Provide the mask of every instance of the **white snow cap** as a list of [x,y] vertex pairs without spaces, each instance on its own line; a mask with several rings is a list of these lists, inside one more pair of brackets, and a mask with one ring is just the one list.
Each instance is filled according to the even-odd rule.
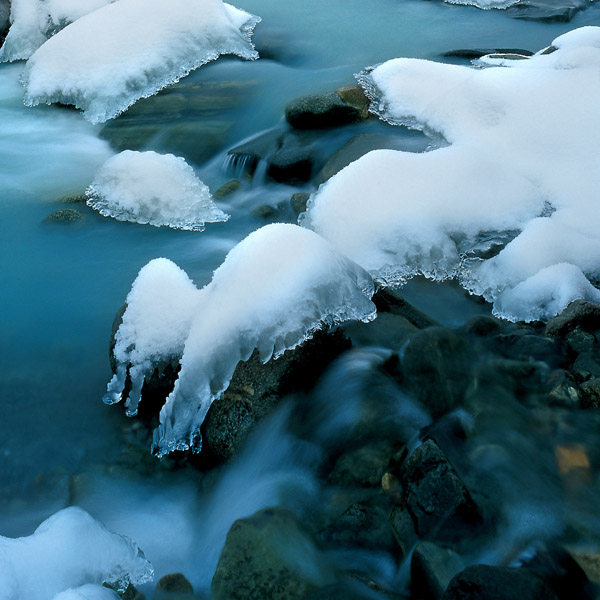
[[[200,449],[200,427],[211,403],[226,390],[238,361],[247,360],[256,348],[264,362],[277,357],[311,337],[318,329],[350,320],[370,321],[376,316],[375,306],[370,300],[374,290],[371,277],[361,268],[340,254],[324,239],[312,232],[290,224],[271,224],[253,232],[233,249],[215,272],[212,281],[200,291],[194,292],[185,276],[174,264],[162,259],[150,262],[140,273],[127,300],[127,308],[116,338],[117,373],[109,385],[106,401],[117,402],[122,394],[128,362],[132,364],[130,372],[134,397],[127,400],[130,411],[136,408],[144,378],[152,374],[155,366],[181,352],[181,370],[177,381],[160,414],[160,426],[155,433],[154,452],[163,455],[173,450]],[[163,290],[159,299],[155,298],[154,291]]]
[[53,600],[117,600],[121,597],[114,591],[101,585],[91,584],[86,584],[77,588],[70,588],[56,595]]
[[474,6],[485,10],[492,9],[505,9],[518,3],[521,0],[442,0],[445,2],[451,4]]
[[[600,204],[597,197],[600,186],[600,113],[597,108],[600,97],[600,27],[584,27],[559,37],[553,43],[557,50],[548,54],[538,54],[527,60],[483,60],[490,68],[478,69],[414,59],[394,59],[358,76],[373,99],[372,108],[384,120],[441,134],[451,145],[421,154],[387,150],[373,151],[347,167],[322,186],[311,199],[302,223],[330,240],[336,247],[386,285],[399,285],[418,273],[437,280],[456,276],[465,288],[493,302],[496,314],[509,319],[549,319],[575,298],[595,299],[597,290],[590,284],[582,285],[582,276],[596,282],[600,276]],[[501,300],[512,289],[529,280],[528,285],[519,286],[519,300]],[[543,270],[563,263],[571,266],[546,270],[544,277],[534,277]]]
[[[15,539],[0,537],[0,554],[3,558],[3,565],[0,571],[0,599],[5,600],[49,600],[64,591],[89,584],[116,583],[120,589],[125,589],[128,583],[140,584],[152,580],[154,575],[152,567],[136,544],[127,537],[110,532],[81,508],[71,507],[60,511],[42,523],[31,536]],[[82,598],[93,600],[108,598],[113,596],[90,595],[89,587]],[[70,595],[68,599],[81,597]]]
[[61,102],[83,109],[85,118],[94,123],[102,122],[117,115],[140,98],[150,96],[165,86],[177,81],[194,69],[225,54],[234,54],[246,59],[259,58],[250,40],[254,26],[261,19],[217,0],[119,0],[82,17],[52,37],[31,56],[22,75],[25,88],[25,104],[32,106],[41,103]]
[[152,151],[142,152],[126,150],[110,158],[99,170],[90,186],[86,189],[87,204],[105,216],[113,217],[119,220],[158,226],[167,226],[178,229],[203,231],[205,223],[225,222],[229,217],[214,204],[208,187],[196,177],[194,171],[183,158],[169,154],[163,155]]
[[11,25],[5,41],[0,51],[0,61],[4,62],[25,59],[29,58],[48,38],[69,24],[81,17],[116,0],[12,0],[10,11],[10,21]]

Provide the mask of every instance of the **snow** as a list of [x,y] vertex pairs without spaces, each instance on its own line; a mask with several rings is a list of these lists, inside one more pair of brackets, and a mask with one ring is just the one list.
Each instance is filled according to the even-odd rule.
[[[511,320],[552,317],[575,298],[592,295],[589,282],[600,277],[600,207],[596,201],[600,182],[600,116],[596,108],[600,97],[600,27],[585,27],[561,36],[552,42],[557,51],[522,60],[483,59],[486,68],[473,68],[413,59],[393,59],[358,76],[373,101],[371,109],[388,122],[423,129],[442,147],[419,155],[390,150],[373,151],[344,169],[315,192],[301,223],[322,235],[384,285],[401,285],[417,273],[438,280],[456,276],[465,288],[493,302],[496,314]],[[540,271],[564,263],[571,265],[568,286],[562,279],[566,267],[547,270],[544,277],[534,278]],[[527,280],[528,284],[519,288],[518,302],[510,291]],[[542,296],[546,299],[538,312],[533,308]],[[588,278],[588,287],[582,285],[581,277]],[[535,290],[535,281],[544,288]],[[557,293],[548,291],[553,284]]]
[[114,597],[96,592],[92,596],[89,588],[83,588],[76,592],[72,590],[66,595],[61,592],[88,584],[117,583],[123,590],[129,581],[135,585],[153,580],[153,570],[141,551],[133,541],[123,536],[110,532],[81,508],[71,507],[60,511],[42,523],[31,536],[15,539],[0,537],[0,553],[4,567],[0,573],[0,599],[5,600],[51,600],[60,593],[60,600],[80,598],[88,600],[98,600]]
[[0,61],[6,62],[29,58],[46,40],[58,31],[79,18],[115,0],[12,0],[10,16],[11,26],[4,44],[0,50]]
[[444,2],[451,4],[474,6],[485,10],[492,9],[504,9],[517,4],[521,0],[444,0]]
[[194,171],[183,158],[170,154],[162,155],[152,151],[142,152],[126,150],[108,159],[99,170],[90,186],[86,189],[87,204],[105,216],[113,217],[119,220],[187,230],[203,231],[205,223],[225,222],[229,217],[214,204],[208,187],[196,177]]
[[[154,365],[181,352],[181,371],[173,389],[161,411],[159,428],[155,431],[154,452],[163,455],[175,449],[200,449],[200,427],[211,403],[226,390],[238,361],[248,359],[256,347],[263,362],[280,356],[312,336],[319,329],[351,320],[369,321],[375,318],[375,308],[370,298],[373,293],[373,282],[367,273],[338,252],[325,240],[311,231],[290,224],[272,224],[255,231],[231,250],[209,284],[195,294],[175,265],[162,261],[149,263],[140,273],[127,300],[127,309],[117,336],[115,354],[118,364],[118,373],[108,386],[112,399],[117,401],[122,392],[128,362],[134,367],[144,361],[143,371],[148,374]],[[163,290],[165,302],[154,297],[154,290]],[[170,339],[162,339],[162,330],[175,331]],[[136,396],[141,385],[135,384]],[[175,325],[161,319],[173,320]],[[136,381],[137,371],[131,378]]]
[[82,17],[52,37],[31,56],[23,74],[26,104],[55,103],[71,104],[83,109],[85,118],[94,123],[102,122],[117,115],[140,98],[152,95],[162,88],[177,81],[194,69],[225,54],[234,54],[246,59],[257,59],[258,55],[250,40],[254,26],[261,19],[217,0],[119,0]]
[[116,600],[121,597],[116,592],[101,585],[87,584],[76,588],[70,588],[60,593],[54,597],[54,600]]

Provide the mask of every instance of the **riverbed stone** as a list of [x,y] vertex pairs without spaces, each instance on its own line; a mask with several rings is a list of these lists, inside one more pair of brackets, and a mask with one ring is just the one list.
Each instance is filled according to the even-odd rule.
[[584,331],[593,332],[600,330],[600,304],[595,303],[583,300],[575,300],[569,304],[562,313],[548,321],[546,328],[546,334],[556,336],[564,337],[571,331],[578,327]]
[[172,573],[164,576],[157,582],[156,589],[159,598],[167,600],[181,600],[193,598],[194,591],[192,585],[182,573]]
[[225,183],[216,190],[212,195],[215,200],[220,200],[233,194],[241,189],[242,185],[240,181],[236,179],[234,179]]
[[393,533],[400,550],[402,557],[407,557],[412,549],[419,540],[415,529],[413,519],[407,508],[402,503],[394,506],[390,514],[390,520]]
[[571,368],[571,370],[577,382],[583,382],[593,378],[600,378],[600,362],[599,358],[595,353],[589,352],[584,352],[578,355]]
[[333,582],[327,563],[317,549],[311,536],[291,512],[283,508],[275,507],[262,510],[250,517],[236,521],[230,529],[213,578],[211,587],[213,600],[301,600],[310,592]]
[[598,347],[595,335],[577,328],[568,333],[565,338],[565,344],[569,350],[574,354],[579,354],[585,352],[592,352]]
[[53,212],[44,219],[44,222],[69,225],[83,222],[85,218],[84,214],[80,211],[75,209],[68,208],[66,209],[60,209]]
[[[366,119],[365,111],[354,103],[344,100],[338,92],[330,92],[328,93],[307,95],[297,99],[288,104],[285,109],[285,117],[288,123],[296,129],[323,129],[332,128]],[[348,98],[352,95],[346,92],[344,95]]]
[[543,579],[528,569],[522,568],[481,565],[473,565],[465,569],[454,577],[449,584],[443,600],[559,600],[553,591]]
[[587,408],[600,409],[600,377],[583,382],[579,388],[579,394],[582,408]]
[[449,549],[444,548],[434,543],[425,541],[417,544],[412,555],[411,566],[411,588],[418,598],[427,598],[433,600],[441,600],[448,585],[454,576],[464,568],[464,562],[457,553]]
[[307,204],[310,196],[308,193],[300,192],[292,195],[290,199],[290,205],[296,216],[298,216],[307,210]]

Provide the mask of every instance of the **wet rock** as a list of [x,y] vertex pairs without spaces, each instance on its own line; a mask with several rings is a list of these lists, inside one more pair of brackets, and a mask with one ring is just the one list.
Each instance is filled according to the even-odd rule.
[[70,209],[60,209],[55,211],[49,215],[44,219],[44,222],[48,223],[69,224],[80,223],[84,221],[85,217],[81,211],[68,208]]
[[466,568],[452,579],[443,597],[447,600],[558,600],[551,588],[540,577],[529,570],[524,568],[502,567],[483,565],[475,565]]
[[362,133],[353,137],[337,150],[325,164],[316,176],[314,182],[318,185],[326,181],[352,162],[373,150],[380,149],[395,149],[398,145],[394,138],[378,134],[370,133]]
[[[373,321],[368,323],[356,322],[352,322],[343,326],[344,331],[352,340],[354,346],[380,346],[399,350],[407,339],[418,330],[412,323],[405,318],[399,315],[386,312],[379,312],[377,318]],[[400,380],[402,375],[398,373]]]
[[546,379],[543,386],[543,391],[547,394],[549,406],[561,406],[567,408],[575,408],[579,406],[580,402],[580,398],[576,383],[571,375],[566,370],[558,369],[551,372]]
[[400,595],[381,590],[375,582],[359,580],[354,576],[352,581],[344,581],[320,589],[306,596],[304,600],[382,600],[388,598],[392,599],[405,600],[405,597]]
[[462,330],[465,334],[480,337],[487,337],[498,334],[505,328],[506,324],[494,317],[486,315],[477,315],[471,319],[463,326]]
[[118,586],[115,586],[105,583],[104,582],[103,586],[113,590],[117,591],[122,600],[145,600],[145,596],[135,588],[136,587],[132,584],[130,582],[124,592],[119,593]]
[[274,207],[270,205],[262,204],[252,209],[251,214],[255,217],[264,220],[272,220],[276,219],[279,215],[279,211]]
[[327,545],[335,547],[354,547],[389,552],[394,552],[397,548],[389,518],[389,508],[386,501],[378,501],[379,497],[372,501],[353,504],[339,517],[319,533],[320,540]]
[[413,452],[403,466],[401,480],[404,492],[404,502],[413,520],[417,534],[430,539],[449,540],[464,537],[466,530],[479,521],[479,511],[465,485],[452,465],[433,440],[427,440]]
[[579,382],[584,382],[592,378],[596,378],[600,377],[600,363],[597,356],[593,353],[589,352],[585,352],[578,355],[571,368],[571,370],[575,378]]
[[596,409],[600,409],[600,378],[596,378],[584,382],[579,388],[580,399],[582,408]]
[[415,327],[419,330],[438,325],[436,321],[414,307],[404,299],[398,292],[385,288],[378,290],[372,299],[376,306],[378,313],[385,312],[389,312],[403,317]]
[[546,328],[546,334],[556,336],[565,336],[571,331],[578,327],[584,331],[592,332],[600,330],[600,304],[593,303],[583,300],[575,300],[569,304],[567,308],[559,315],[548,321]]
[[223,397],[212,404],[208,412],[202,428],[203,442],[203,453],[214,460],[221,461],[228,459],[236,453],[247,437],[254,424],[271,412],[281,398],[287,394],[310,388],[330,362],[349,347],[349,342],[340,331],[330,332],[318,332],[314,337],[295,349],[286,351],[280,358],[263,363],[255,350],[248,361],[238,363],[230,384]]
[[182,573],[174,573],[163,576],[157,583],[156,590],[160,593],[160,597],[177,598],[177,599],[192,596],[194,592],[192,585]]
[[393,533],[400,550],[403,557],[407,556],[418,541],[418,537],[415,531],[414,523],[411,515],[407,509],[401,504],[394,506],[390,514],[390,520]]
[[296,129],[319,129],[332,128],[356,122],[365,119],[367,115],[365,109],[352,100],[359,93],[342,92],[351,102],[344,100],[338,92],[309,95],[296,99],[286,106],[285,117],[288,123]]
[[212,195],[215,200],[220,200],[235,193],[240,189],[242,185],[240,181],[236,179],[227,182],[218,188]]
[[411,588],[417,597],[435,600],[441,600],[448,585],[453,577],[465,567],[459,555],[452,551],[430,542],[421,542],[415,547],[411,562]]
[[584,572],[589,581],[597,586],[600,586],[600,551],[596,548],[573,548],[571,547],[567,549],[569,553],[578,564]]
[[591,5],[592,0],[521,0],[520,2],[506,9],[506,13],[513,18],[536,21],[549,22],[567,22],[571,20],[576,13],[587,8]]
[[334,485],[349,487],[357,487],[376,488],[380,486],[382,477],[388,464],[390,456],[393,450],[393,443],[386,440],[380,440],[344,453],[338,459],[328,477],[328,481]]
[[515,54],[523,56],[532,56],[533,52],[524,49],[504,48],[494,48],[496,49],[488,48],[475,48],[471,49],[459,49],[448,51],[443,54],[444,57],[456,58],[468,60],[477,59],[490,54]]
[[554,338],[527,334],[523,335],[511,336],[496,336],[495,340],[500,341],[503,337],[507,347],[505,349],[511,357],[528,361],[542,361],[552,366],[558,367],[564,362],[558,342]]
[[310,195],[307,193],[294,193],[290,199],[290,205],[296,216],[299,215],[307,210],[307,205]]
[[475,358],[472,354],[472,346],[462,337],[450,330],[438,327],[432,327],[415,333],[406,347],[402,363],[404,381],[408,389],[428,410],[435,418],[447,413],[461,403],[470,381],[471,368]]
[[84,193],[79,195],[67,196],[62,197],[59,201],[64,204],[85,204],[87,200],[87,197]]
[[310,592],[333,582],[325,561],[316,548],[311,537],[290,511],[280,508],[267,508],[250,517],[236,521],[230,529],[213,578],[211,587],[213,600],[301,600]]
[[381,488],[384,493],[399,492],[401,491],[401,485],[399,480],[393,473],[387,472],[382,476],[381,483]]
[[597,344],[595,336],[578,328],[576,328],[568,333],[565,338],[565,343],[567,347],[572,353],[577,354],[585,352],[592,352],[597,348]]

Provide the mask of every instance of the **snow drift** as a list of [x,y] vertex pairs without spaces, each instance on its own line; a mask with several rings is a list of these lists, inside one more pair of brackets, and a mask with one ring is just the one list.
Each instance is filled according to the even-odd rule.
[[455,276],[465,288],[492,301],[496,314],[511,319],[546,319],[561,311],[573,298],[600,300],[600,292],[590,283],[600,278],[600,205],[597,200],[600,187],[600,116],[597,107],[600,96],[600,27],[585,27],[556,38],[552,47],[526,60],[484,58],[479,69],[412,59],[395,59],[360,74],[359,79],[372,99],[372,110],[389,123],[403,124],[443,136],[449,145],[419,155],[390,150],[372,151],[337,174],[312,197],[302,223],[330,240],[340,251],[365,268],[384,285],[400,285],[416,274],[439,280]]
[[197,231],[203,230],[205,223],[225,222],[229,217],[214,204],[208,187],[196,177],[194,171],[183,158],[170,154],[162,155],[152,151],[142,152],[126,150],[110,158],[99,170],[90,186],[86,189],[87,204],[104,215],[123,221]]
[[256,348],[264,362],[280,356],[312,336],[319,329],[351,320],[369,321],[375,318],[375,308],[370,298],[373,293],[373,282],[366,272],[336,251],[329,243],[313,232],[288,224],[272,224],[252,233],[234,248],[215,272],[212,281],[201,290],[196,290],[185,274],[166,258],[152,261],[142,269],[127,298],[127,307],[116,337],[117,372],[109,384],[105,401],[111,403],[120,400],[125,385],[128,365],[132,391],[125,403],[129,412],[135,414],[144,380],[151,375],[156,367],[181,356],[181,371],[173,389],[160,413],[160,424],[154,435],[154,452],[160,456],[174,450],[193,449],[198,452],[201,446],[200,427],[211,403],[226,390],[238,361],[248,359]]
[[162,88],[177,81],[194,69],[225,54],[233,54],[246,59],[257,59],[258,55],[250,40],[254,26],[261,19],[217,0],[120,0],[96,10],[76,21],[52,37],[31,56],[23,74],[26,104],[32,106],[41,103],[55,103],[70,104],[82,109],[85,117],[93,123],[103,122],[117,115],[140,98],[152,95]]

